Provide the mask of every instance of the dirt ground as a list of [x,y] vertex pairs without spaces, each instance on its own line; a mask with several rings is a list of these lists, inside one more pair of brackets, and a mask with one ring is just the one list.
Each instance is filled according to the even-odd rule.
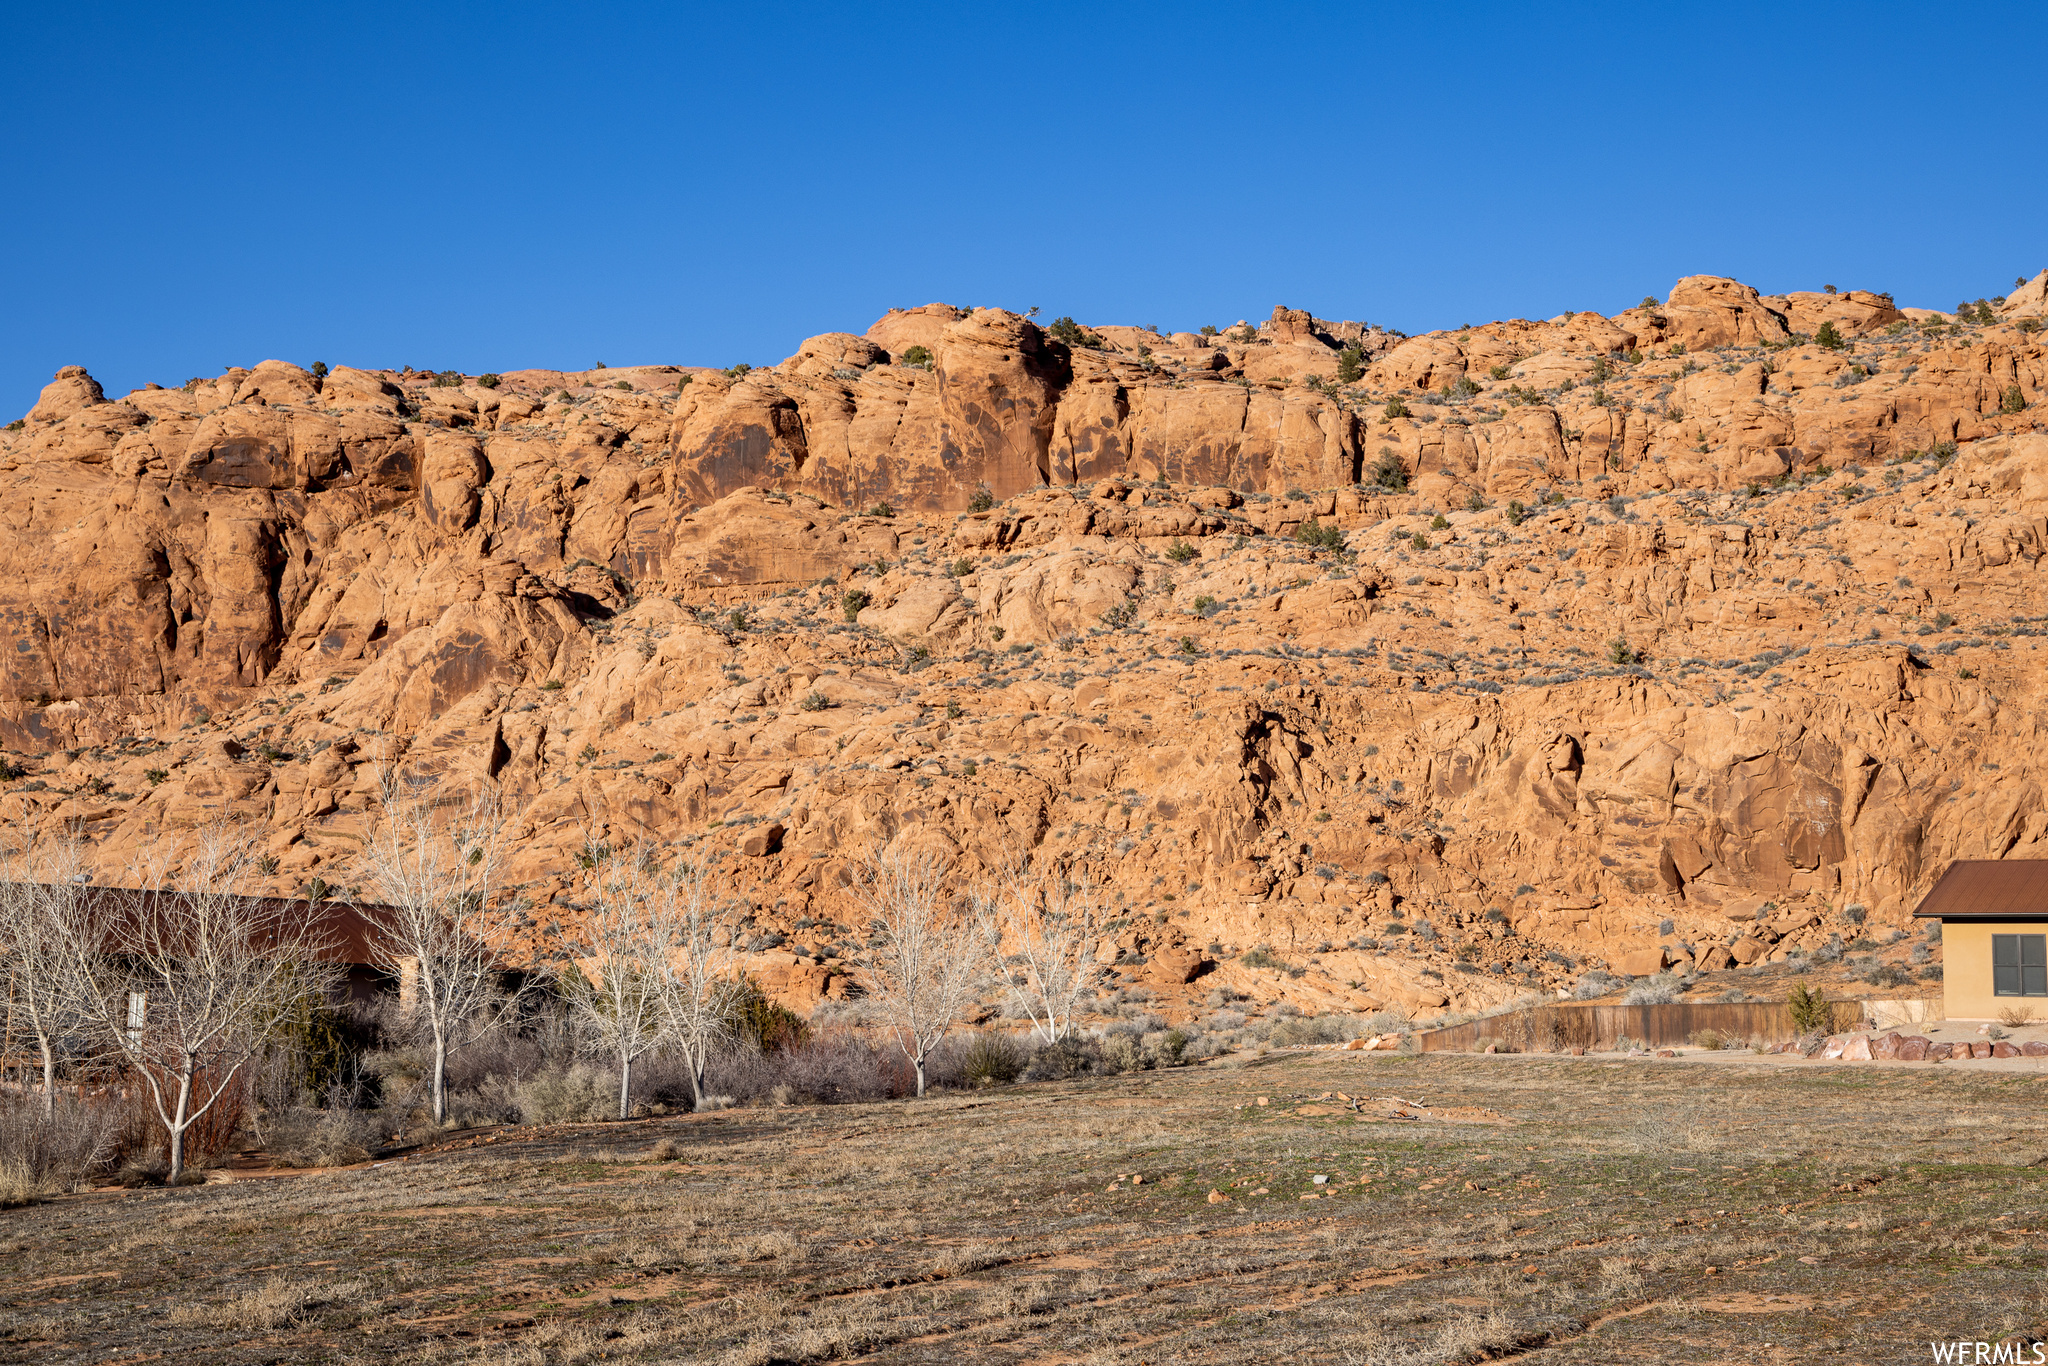
[[227,1181],[182,1190],[84,1193],[0,1215],[0,1358],[46,1363],[163,1362],[1117,1362],[1923,1362],[1931,1340],[2048,1336],[2048,1116],[2035,1070],[1299,1052],[1252,1061],[869,1106],[751,1110],[615,1124],[454,1136],[446,1146],[367,1169]]

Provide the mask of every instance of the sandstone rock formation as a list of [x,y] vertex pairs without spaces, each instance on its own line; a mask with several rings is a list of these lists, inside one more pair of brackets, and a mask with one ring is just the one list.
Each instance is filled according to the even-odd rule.
[[[2034,423],[2048,368],[2036,331],[1904,315],[1880,294],[1762,296],[1734,281],[1692,276],[1656,308],[1505,322],[1412,338],[1286,309],[1213,338],[1102,326],[1072,346],[1016,314],[934,305],[807,341],[782,365],[749,372],[669,367],[472,377],[340,368],[322,377],[279,361],[109,400],[82,369],[63,370],[0,448],[9,494],[0,528],[0,723],[10,811],[31,826],[83,830],[105,877],[146,832],[242,814],[271,830],[275,890],[354,886],[380,758],[450,775],[488,771],[516,798],[530,949],[542,951],[582,897],[576,854],[592,844],[708,859],[749,910],[758,977],[797,1005],[839,994],[860,933],[842,889],[859,850],[905,832],[942,850],[964,877],[1025,853],[1097,883],[1113,913],[1101,948],[1128,987],[1172,1008],[1219,988],[1311,1008],[1481,1006],[1567,985],[1585,967],[1717,969],[1896,926],[1951,857],[2043,856],[2038,565],[2048,546],[2048,439]],[[1832,351],[1806,338],[1826,321],[1849,340]]]

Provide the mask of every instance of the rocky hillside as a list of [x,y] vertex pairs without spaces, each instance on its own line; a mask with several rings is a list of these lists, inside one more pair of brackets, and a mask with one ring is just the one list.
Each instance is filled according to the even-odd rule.
[[351,886],[381,756],[442,772],[490,771],[517,797],[530,942],[541,945],[576,912],[580,852],[643,842],[708,857],[752,907],[758,972],[793,1003],[840,991],[855,932],[841,890],[849,857],[908,829],[973,870],[1028,851],[1101,885],[1124,978],[1170,1008],[1221,985],[1312,1009],[1489,1004],[1600,965],[1727,964],[1897,925],[1949,858],[2048,854],[2038,639],[2048,627],[2038,563],[2048,544],[2045,273],[1999,304],[1939,315],[1859,292],[1762,296],[1735,281],[1698,276],[1626,313],[1508,321],[1412,338],[1285,309],[1209,338],[931,306],[807,341],[781,366],[459,375],[262,365],[109,401],[83,369],[65,369],[1,440],[1,725],[10,815],[82,829],[109,875],[144,833],[238,812],[271,829],[276,890]]

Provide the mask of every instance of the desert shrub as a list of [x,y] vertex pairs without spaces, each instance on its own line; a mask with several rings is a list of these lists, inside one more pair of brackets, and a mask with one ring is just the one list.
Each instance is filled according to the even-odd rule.
[[970,512],[982,512],[990,510],[994,506],[995,502],[992,492],[986,484],[979,484],[967,507]]
[[374,1115],[344,1103],[325,1108],[296,1107],[266,1120],[264,1138],[272,1166],[280,1168],[309,1168],[343,1166],[368,1160],[372,1149],[384,1138]]
[[1633,647],[1625,638],[1618,637],[1608,642],[1608,655],[1611,662],[1621,665],[1632,665],[1641,661],[1642,655],[1640,651]]
[[903,365],[927,368],[932,366],[934,359],[933,353],[924,345],[912,345],[903,352],[902,361]]
[[2020,384],[2014,383],[2005,389],[2001,398],[1999,413],[2008,415],[2022,412],[2028,407]]
[[872,600],[870,594],[860,589],[851,589],[842,594],[841,605],[844,617],[849,622],[856,621],[860,611],[866,608]]
[[1660,973],[1629,986],[1622,998],[1621,1005],[1646,1005],[1667,1004],[1677,1001],[1681,990],[1678,980],[1668,973]]
[[524,1122],[531,1124],[594,1122],[611,1118],[617,1114],[617,1082],[609,1072],[587,1063],[577,1062],[565,1067],[550,1068],[531,1077],[518,1088],[519,1109]]
[[[1366,472],[1366,481],[1386,491],[1395,492],[1407,491],[1408,483],[1405,469],[1395,452],[1383,446],[1374,464]],[[1407,412],[1404,407],[1402,416]]]
[[460,387],[463,382],[463,377],[459,372],[448,370],[436,374],[430,383],[430,387],[436,388],[449,387]]
[[1102,1059],[1101,1045],[1095,1040],[1070,1036],[1043,1046],[1034,1052],[1024,1074],[1025,1081],[1062,1080],[1088,1074],[1096,1070]]
[[[800,1016],[766,996],[752,977],[742,977],[739,996],[733,1007],[733,1026],[738,1037],[767,1052],[789,1049],[799,1049],[809,1041],[810,1027]],[[779,934],[772,937],[779,942],[781,938]]]
[[1172,1067],[1181,1065],[1186,1061],[1189,1048],[1195,1040],[1183,1030],[1176,1028],[1162,1032],[1149,1042],[1160,1065]]
[[1871,985],[1886,987],[1903,986],[1912,980],[1912,974],[1897,964],[1884,963],[1873,966],[1863,976],[1862,980]]
[[1818,1031],[1828,1031],[1832,1026],[1832,1008],[1822,993],[1803,983],[1796,984],[1788,995],[1787,1002],[1794,1027],[1803,1034]]
[[1165,552],[1167,558],[1176,563],[1185,563],[1197,557],[1199,553],[1196,548],[1187,543],[1184,539],[1176,538]]
[[1450,525],[1448,520],[1439,512],[1433,516],[1430,523],[1430,529],[1439,531],[1448,529]]
[[1354,343],[1346,346],[1339,353],[1337,364],[1336,379],[1340,384],[1349,384],[1357,382],[1363,375],[1363,352],[1361,347]]
[[808,712],[814,712],[826,709],[829,705],[829,701],[822,692],[813,691],[802,698],[798,703],[799,709]]
[[1356,1036],[1357,1022],[1353,1016],[1332,1014],[1308,1018],[1298,1018],[1285,1020],[1275,1028],[1270,1036],[1270,1042],[1277,1046],[1326,1045],[1345,1041]]
[[1063,315],[1055,320],[1047,330],[1055,338],[1071,347],[1091,349],[1102,349],[1106,343],[1101,336],[1087,331],[1075,322],[1072,317]]
[[1270,968],[1283,971],[1290,969],[1292,965],[1273,954],[1269,946],[1259,945],[1240,956],[1239,962],[1242,966],[1256,968]]
[[1704,1049],[1719,1050],[1727,1043],[1727,1038],[1720,1031],[1709,1028],[1694,1031],[1690,1036],[1689,1041],[1692,1046]]
[[[915,1087],[910,1065],[893,1040],[873,1037],[845,1029],[825,1029],[815,1032],[801,1047],[786,1049],[770,1056],[779,1086],[786,1088],[786,1099],[820,1104],[873,1102],[907,1096]],[[948,1082],[943,1065],[927,1069],[941,1085]]]
[[1102,1070],[1114,1073],[1127,1073],[1145,1070],[1151,1066],[1151,1060],[1141,1046],[1139,1037],[1127,1032],[1114,1032],[1103,1039],[1100,1048],[1100,1066]]
[[495,373],[486,373],[479,376],[476,381],[479,387],[493,390],[501,386],[502,380],[501,376]]
[[1294,540],[1315,549],[1341,549],[1345,541],[1344,532],[1335,525],[1324,525],[1312,516],[1295,529]]
[[46,1117],[39,1093],[0,1093],[0,1208],[25,1204],[44,1196],[73,1190],[91,1177],[111,1169],[125,1154],[124,1149],[148,1130],[136,1123],[129,1104],[111,1096],[85,1100],[59,1095],[51,1116]]
[[1397,396],[1389,399],[1383,410],[1384,417],[1388,420],[1410,417],[1410,411],[1402,398]]
[[1998,1017],[2000,1023],[2008,1028],[2022,1028],[2035,1022],[2035,1013],[2032,1007],[2017,1005],[2001,1008]]
[[1012,1083],[1023,1073],[1026,1063],[1023,1051],[1014,1038],[999,1031],[979,1031],[968,1044],[961,1065],[961,1073],[967,1084],[978,1087]]

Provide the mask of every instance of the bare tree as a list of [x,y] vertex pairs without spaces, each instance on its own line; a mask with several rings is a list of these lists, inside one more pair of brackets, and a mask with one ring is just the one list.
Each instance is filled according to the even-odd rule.
[[972,918],[949,892],[941,867],[930,853],[914,854],[893,845],[872,855],[856,870],[852,893],[869,918],[872,948],[865,962],[864,984],[871,1013],[889,1027],[915,1070],[917,1096],[925,1095],[927,1059],[975,997],[985,978],[985,940]]
[[146,848],[144,861],[133,870],[139,888],[101,891],[90,900],[94,931],[106,952],[80,960],[88,985],[79,998],[91,1026],[125,1056],[146,1089],[169,1138],[169,1179],[174,1185],[183,1173],[185,1133],[214,1107],[239,1094],[237,1079],[264,1046],[266,1027],[310,997],[323,999],[330,984],[324,927],[288,902],[249,896],[239,890],[255,872],[255,843],[245,830],[215,826],[182,847],[166,839]]
[[1069,1034],[1080,998],[1093,987],[1100,974],[1095,947],[1100,935],[1095,890],[1088,882],[1071,880],[1059,869],[1029,873],[1014,867],[974,894],[977,916],[998,976],[1022,1003],[1032,1023],[1034,1035],[1052,1044]]
[[8,1047],[18,1039],[31,1041],[40,1058],[45,1119],[54,1118],[56,1064],[61,1045],[84,1023],[80,988],[98,956],[99,945],[88,935],[83,913],[84,888],[75,881],[82,869],[74,844],[68,843],[0,848],[0,951],[8,978]]
[[676,898],[648,866],[649,854],[643,849],[630,856],[615,853],[596,860],[591,880],[594,903],[578,929],[590,955],[565,972],[568,1002],[604,1042],[619,1066],[618,1118],[629,1118],[632,1069],[637,1059],[666,1040],[676,1023],[671,1007],[672,957],[682,950],[683,928],[678,919]]
[[665,960],[667,1001],[671,1037],[688,1065],[695,1108],[701,1111],[706,1105],[704,1079],[712,1049],[732,1037],[744,988],[740,977],[731,918],[715,901],[708,889],[701,865],[679,865],[657,890],[668,906],[666,914],[676,933],[676,944]]
[[389,762],[381,772],[381,818],[366,854],[373,894],[389,908],[378,919],[371,949],[378,962],[400,975],[401,1010],[430,1046],[432,1058],[432,1111],[435,1124],[445,1123],[447,1108],[446,1072],[449,1057],[509,1021],[521,1005],[521,993],[505,989],[499,950],[510,920],[506,909],[493,904],[504,855],[504,816],[497,786],[480,777],[469,794],[446,806],[427,795],[433,780],[404,776]]

